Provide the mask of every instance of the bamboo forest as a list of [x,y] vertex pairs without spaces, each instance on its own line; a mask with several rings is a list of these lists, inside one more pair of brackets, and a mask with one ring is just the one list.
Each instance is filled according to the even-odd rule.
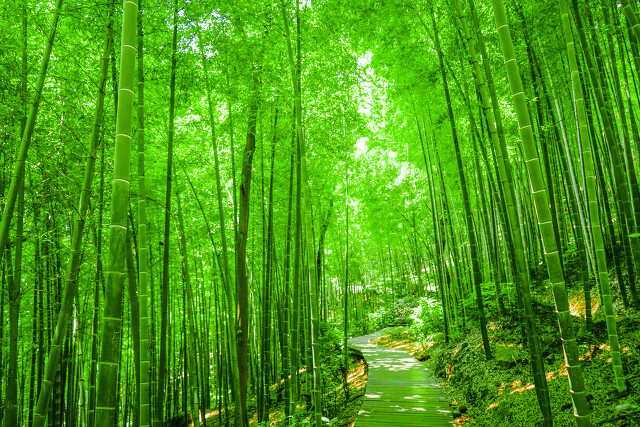
[[638,0],[75,0],[3,0],[0,23],[0,421],[2,427],[225,426],[429,427],[450,426],[640,426],[640,21]]

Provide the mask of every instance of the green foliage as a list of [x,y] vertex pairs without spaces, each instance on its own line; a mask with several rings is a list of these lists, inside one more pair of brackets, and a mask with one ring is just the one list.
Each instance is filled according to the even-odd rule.
[[393,325],[397,320],[397,311],[394,306],[384,305],[374,312],[369,315],[368,324],[368,330],[373,331],[381,329],[385,327]]
[[[367,334],[388,326],[401,325],[413,336],[436,344],[436,369],[446,378],[449,365],[455,365],[451,381],[484,412],[494,396],[484,388],[499,372],[505,378],[524,375],[521,361],[506,374],[482,362],[476,332],[463,331],[460,317],[450,328],[450,338],[467,340],[452,347],[442,347],[443,312],[440,300],[422,296],[419,279],[436,277],[436,238],[431,209],[436,205],[446,270],[469,264],[466,225],[460,223],[463,201],[432,37],[424,22],[431,2],[328,0],[324,2],[300,1],[303,123],[314,224],[321,225],[330,198],[336,202],[326,236],[322,283],[318,288],[323,318],[319,333],[323,385],[329,389],[340,385],[344,369],[341,363],[342,329],[333,322],[342,322],[346,217],[345,178],[349,179],[349,325],[351,335]],[[262,96],[258,114],[246,267],[259,320],[266,261],[265,211],[270,141],[275,141],[273,228],[276,310],[287,310],[300,302],[285,297],[284,267],[293,129],[293,98],[282,34],[283,24],[274,2],[222,1],[215,4],[179,1],[175,160],[178,164],[176,185],[182,194],[188,259],[195,258],[196,308],[205,346],[218,349],[202,366],[212,366],[207,392],[218,397],[217,381],[235,362],[221,353],[232,341],[234,329],[233,266],[223,282],[218,254],[233,250],[233,239],[223,242],[220,229],[235,230],[239,178],[254,70],[261,69]],[[35,371],[30,361],[46,359],[49,349],[46,332],[59,307],[65,266],[71,264],[69,248],[81,185],[83,159],[94,151],[90,143],[108,8],[116,12],[114,34],[121,34],[121,7],[98,2],[66,6],[55,40],[52,64],[41,92],[35,81],[47,41],[42,27],[54,3],[7,0],[0,51],[1,194],[7,193],[22,134],[21,123],[36,95],[43,96],[25,172],[24,259],[20,288],[19,345],[24,356],[17,361],[26,418],[29,395],[42,387],[28,382]],[[161,250],[171,246],[168,262],[172,323],[184,325],[181,261],[174,235],[162,238],[166,174],[165,165],[170,71],[171,2],[143,1],[145,44],[145,164],[149,252],[149,325],[155,332],[149,364],[157,374],[159,342],[172,343],[166,360],[184,360],[185,345],[179,327],[160,337]],[[438,21],[447,72],[451,77],[453,114],[460,133],[460,150],[470,182],[470,201],[475,210],[476,232],[488,251],[506,258],[506,230],[501,222],[494,154],[487,140],[487,123],[475,100],[466,51],[451,2],[432,2]],[[508,101],[508,87],[489,2],[478,2],[479,25],[472,29],[471,43],[478,43],[476,29],[483,31],[497,96],[496,105],[505,123],[506,152],[513,161],[514,181],[533,288],[533,308],[540,326],[542,354],[549,366],[562,363],[561,341],[531,201],[516,116]],[[115,101],[109,91],[104,113],[105,166],[97,166],[88,206],[76,292],[81,305],[75,312],[78,340],[86,356],[82,367],[65,364],[62,376],[76,383],[74,371],[88,379],[91,354],[92,297],[98,262],[106,265],[114,152]],[[517,2],[507,5],[517,62],[527,64],[525,34],[530,33],[533,49],[540,58],[550,94],[558,102],[578,178],[582,165],[576,135],[574,111],[556,2],[523,2],[520,17]],[[482,283],[483,298],[490,315],[493,343],[519,341],[514,283],[501,283],[507,311],[499,314],[495,283]],[[556,200],[563,219],[565,278],[570,292],[584,290],[574,237],[582,228],[569,217],[568,193],[563,194],[559,160],[554,160],[552,175],[560,177]],[[523,391],[491,410],[487,425],[521,425],[535,418],[535,399]],[[608,413],[594,420],[629,420],[640,410],[634,395],[602,403]],[[581,9],[595,17],[588,39],[605,41],[606,32],[625,23],[605,24],[602,4],[578,0]],[[587,385],[589,393],[607,395],[610,377],[605,359],[582,363],[594,372]],[[593,341],[606,339],[604,320],[596,320],[590,334],[571,312],[582,355],[589,352]],[[432,166],[437,195],[432,206],[416,122],[422,123],[425,146],[440,153]],[[137,224],[142,194],[136,167],[131,168],[131,195],[117,211],[131,213],[131,223]],[[626,270],[613,285],[616,322],[622,326],[631,311],[616,300],[628,283]],[[461,274],[468,331],[477,329],[476,299]],[[490,253],[479,258],[494,269],[483,280],[513,277],[508,262],[495,262]],[[470,110],[488,155],[476,172],[472,161],[479,153],[469,139],[473,132]],[[125,366],[134,366],[131,335],[126,332],[118,359]],[[533,97],[533,81],[524,73],[524,89],[533,113],[544,107],[541,97]],[[120,375],[123,402],[133,400],[132,368]],[[168,390],[180,395],[180,363],[170,362]],[[625,222],[616,207],[616,192],[600,188],[597,196],[609,194],[616,228]],[[271,349],[278,374],[280,332],[287,327],[279,318]],[[625,82],[631,96],[623,107],[638,112],[637,81]],[[116,37],[109,79],[118,75],[121,39]],[[568,402],[565,377],[550,385],[557,399]],[[640,376],[633,358],[622,355],[629,382]],[[637,138],[623,138],[634,151],[623,165],[637,167]],[[601,119],[593,109],[595,143],[603,147]],[[130,301],[124,304],[122,331],[131,331]],[[616,184],[605,154],[602,174],[607,184]],[[7,337],[0,349],[0,369],[8,364]],[[492,194],[485,206],[478,193],[481,180]],[[205,86],[211,89],[213,121],[208,120]],[[214,164],[211,138],[216,135],[221,165]],[[64,397],[57,406],[75,414],[74,401]],[[638,323],[619,333],[620,340],[637,335]],[[313,425],[302,412],[292,419],[294,426]],[[604,59],[604,69],[613,71],[627,62]],[[219,203],[213,180],[218,171],[223,188]],[[536,129],[552,139],[552,125],[540,123]],[[24,42],[26,74],[22,83],[20,56]],[[6,290],[0,313],[7,317],[9,302]],[[254,323],[249,324],[251,340],[260,338]],[[138,239],[133,256],[145,258]],[[633,228],[627,237],[636,243],[640,234]],[[8,239],[16,239],[14,217]],[[70,347],[68,356],[74,360],[79,349]],[[620,112],[612,111],[613,122],[622,121]],[[596,285],[591,287],[594,303],[599,297]],[[290,253],[289,278],[293,277],[293,257]],[[597,207],[605,211],[606,201],[597,199]],[[621,34],[622,47],[633,40]],[[625,344],[634,353],[640,343]],[[134,105],[141,103],[136,85]],[[559,425],[571,416],[567,409]],[[293,2],[285,2],[291,15]],[[608,236],[615,243],[621,236]]]
[[365,317],[357,320],[352,323],[352,336],[363,335],[388,327],[396,326],[411,325],[415,320],[415,312],[419,307],[420,301],[429,299],[426,297],[418,300],[407,297],[403,298],[397,298],[390,295],[378,297],[381,301],[379,306]]
[[[282,425],[287,425],[293,427],[311,427],[316,425],[315,420],[307,418],[306,416],[290,416],[285,418],[289,420],[288,423],[282,423]],[[332,427],[336,426],[338,422],[338,418],[329,419],[323,416],[322,420],[323,422],[322,427]],[[272,420],[268,422],[261,422],[253,425],[259,427],[270,427],[273,425]]]
[[[542,419],[536,401],[536,396],[532,389],[526,388],[533,380],[523,359],[525,351],[521,348],[501,346],[508,350],[510,357],[518,359],[510,363],[494,361],[486,362],[481,344],[480,334],[475,329],[466,333],[463,340],[452,345],[437,344],[430,351],[431,357],[429,361],[430,367],[434,373],[446,379],[447,389],[459,403],[471,407],[471,414],[479,425],[534,425]],[[510,331],[512,333],[517,332],[517,328]],[[513,393],[512,390],[522,390]]]
[[[495,282],[485,282],[481,284],[482,293],[485,305],[493,314],[498,315],[498,296],[496,292]],[[478,320],[476,298],[475,293],[468,293],[463,300],[463,303],[470,320]],[[512,282],[501,283],[501,290],[505,299],[515,301],[515,284]]]
[[412,335],[424,337],[433,336],[443,330],[444,326],[442,311],[442,306],[440,300],[428,297],[422,297],[416,300],[417,306],[411,309],[409,327],[409,331]]
[[344,367],[343,358],[339,356],[342,354],[342,331],[335,325],[330,324],[326,322],[320,322],[320,331],[317,344],[320,346],[320,353],[322,356],[322,381],[329,390],[341,386],[344,376]]
[[330,350],[341,345],[343,337],[342,332],[338,325],[326,322],[327,321],[320,321],[319,326],[319,330],[318,343],[323,351],[322,353],[326,358],[332,357]]

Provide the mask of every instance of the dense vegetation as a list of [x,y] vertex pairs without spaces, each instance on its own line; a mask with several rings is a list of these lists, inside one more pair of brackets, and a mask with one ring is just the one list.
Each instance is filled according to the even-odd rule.
[[[279,424],[327,424],[350,402],[349,373],[359,372],[345,340],[390,324],[408,322],[407,331],[433,351],[433,368],[441,373],[460,361],[464,370],[455,392],[481,407],[497,396],[473,385],[483,372],[503,371],[505,384],[512,375],[510,357],[531,380],[528,421],[545,425],[637,420],[638,284],[640,273],[639,106],[640,98],[640,26],[636,2],[586,1],[429,1],[198,1],[50,2],[7,0],[2,5],[0,52],[0,184],[2,216],[0,227],[0,415],[3,425],[165,425],[194,418],[204,424],[247,426],[251,420],[269,424],[273,408],[280,409]],[[503,405],[485,423],[518,422]],[[555,365],[563,386],[549,374],[548,365]],[[593,369],[596,347],[604,356]]]

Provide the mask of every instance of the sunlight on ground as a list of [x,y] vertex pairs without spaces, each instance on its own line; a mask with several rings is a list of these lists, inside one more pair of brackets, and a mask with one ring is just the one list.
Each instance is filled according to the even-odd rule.
[[473,418],[469,416],[463,415],[462,416],[454,420],[457,425],[462,425],[467,423],[476,424],[473,420]]
[[[572,297],[571,297],[569,302],[571,315],[579,317],[583,319],[585,318],[585,304],[584,293],[577,293]],[[595,316],[600,306],[600,297],[599,299],[596,293],[592,293],[591,297],[592,311],[592,315]]]
[[[510,384],[511,389],[510,394],[521,392],[528,390],[531,390],[535,388],[534,384],[528,383],[526,385],[522,386],[522,382],[521,380],[517,380]],[[502,382],[498,389],[498,394],[501,395],[503,394],[506,386],[506,384]]]
[[[535,384],[528,383],[523,386],[521,380],[516,380],[509,385],[512,390],[509,391],[509,394],[519,393],[535,389]],[[507,396],[489,404],[486,410],[496,409],[500,404],[506,401]],[[503,395],[504,391],[508,384],[504,383],[501,383],[498,389],[498,395]],[[547,379],[549,376],[547,373]]]
[[[347,381],[350,385],[350,389],[360,390],[364,390],[366,383],[366,377],[365,368],[364,364],[358,364],[357,368],[351,368],[347,376]],[[336,393],[340,393],[344,390],[342,385],[338,385],[333,389],[324,394],[324,396],[330,396]]]
[[567,366],[563,363],[559,368],[559,375],[564,376],[568,376]]
[[413,355],[422,349],[420,344],[415,342],[405,330],[401,332],[397,332],[386,334],[376,339],[371,341],[372,343],[392,348],[404,350],[408,353]]
[[[356,366],[352,366],[349,371],[347,377],[350,393],[349,406],[355,404],[359,405],[356,398],[363,396],[366,385],[367,375],[365,363],[360,359]],[[276,402],[274,399],[269,416],[269,426],[279,425],[285,418],[283,402]],[[224,418],[234,416],[234,405],[229,405],[229,414],[227,415],[224,408],[220,410],[216,409],[208,411],[206,415],[209,425],[217,426],[221,415]],[[357,409],[350,411],[346,409],[336,415],[338,420],[336,426],[345,427],[352,427],[355,422],[355,418],[357,414]],[[323,401],[336,403],[340,405],[344,404],[339,402],[344,400],[344,389],[341,385],[324,393]],[[306,412],[306,404],[302,402],[296,406],[296,413]],[[256,404],[255,395],[247,401],[247,406],[255,410]],[[258,425],[257,415],[254,411],[249,421],[249,425]],[[278,382],[269,387],[274,395],[277,391]],[[304,367],[298,372],[302,373],[306,371]],[[280,384],[284,381],[280,380]]]
[[530,383],[527,383],[527,384],[521,387],[515,389],[510,392],[510,394],[512,394],[522,392],[527,390],[531,390],[535,388],[535,385]]
[[499,400],[501,401],[491,403],[487,408],[487,410],[490,410],[495,408],[499,406],[499,404],[503,402],[505,400]]
[[453,364],[449,364],[446,369],[447,371],[447,380],[448,380],[453,376],[454,366]]

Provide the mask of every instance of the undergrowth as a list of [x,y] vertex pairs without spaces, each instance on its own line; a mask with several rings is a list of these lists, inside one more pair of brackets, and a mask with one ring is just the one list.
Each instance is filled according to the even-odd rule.
[[[542,426],[542,418],[538,405],[530,367],[528,350],[522,344],[520,323],[516,311],[507,307],[507,315],[498,313],[497,304],[489,306],[489,337],[494,360],[486,361],[478,324],[472,320],[464,328],[460,325],[451,325],[452,336],[449,343],[445,343],[443,334],[432,332],[442,330],[436,318],[442,314],[438,311],[428,312],[426,300],[417,304],[423,309],[412,309],[421,318],[407,327],[397,327],[379,340],[379,344],[403,348],[427,364],[433,374],[439,378],[443,390],[449,399],[457,423],[462,425],[501,426]],[[571,305],[588,399],[592,409],[591,419],[594,426],[640,426],[640,314],[632,309],[623,310],[620,300],[614,301],[623,365],[627,380],[628,391],[622,394],[617,393],[610,358],[604,314],[594,285],[592,289],[594,316],[593,330],[587,331],[583,321],[584,303],[582,284],[577,278],[578,273],[574,263],[569,263],[567,269]],[[537,285],[532,290],[534,305],[552,408],[554,426],[575,426],[567,376],[551,291],[543,274],[539,274]],[[612,277],[612,288],[618,286]]]
[[[367,377],[367,368],[365,360],[359,352],[349,351],[348,384],[347,390],[343,385],[344,369],[342,363],[341,336],[336,329],[321,322],[318,343],[322,357],[322,403],[323,427],[346,427],[353,426],[364,397]],[[270,388],[271,401],[269,418],[269,422],[258,422],[255,392],[255,384],[250,384],[250,394],[247,404],[249,416],[249,425],[253,427],[282,426],[300,427],[315,426],[314,409],[311,394],[312,377],[308,368],[303,366],[300,371],[300,398],[293,416],[285,417],[283,381],[273,384]],[[214,410],[207,414],[207,425],[217,427],[233,425],[234,409],[230,408],[229,412]],[[176,425],[186,425],[182,423]]]

